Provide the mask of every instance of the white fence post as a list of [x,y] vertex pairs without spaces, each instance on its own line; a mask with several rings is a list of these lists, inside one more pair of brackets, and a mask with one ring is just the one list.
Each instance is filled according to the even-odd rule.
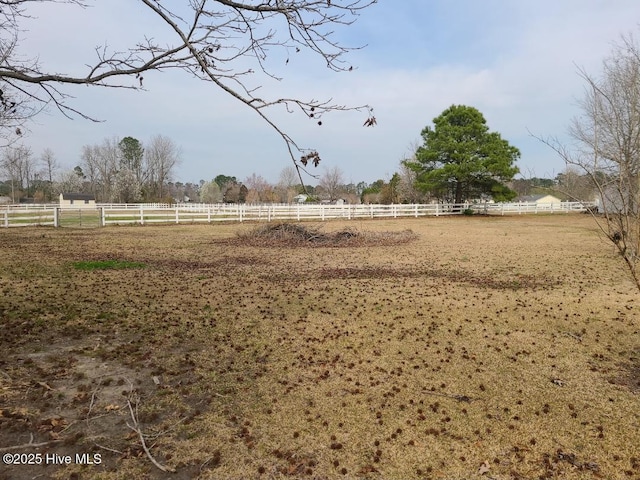
[[100,215],[100,225],[104,227],[105,226],[106,226],[105,210],[104,207],[99,207]]
[[144,214],[143,205],[140,205],[140,219],[141,225],[144,225]]
[[59,207],[54,207],[54,227],[59,227]]
[[8,217],[8,207],[7,209],[4,213],[4,227],[7,228],[8,228],[9,224]]

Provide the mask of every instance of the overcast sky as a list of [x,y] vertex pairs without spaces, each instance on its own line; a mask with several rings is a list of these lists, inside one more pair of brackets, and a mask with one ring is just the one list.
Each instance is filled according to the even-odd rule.
[[[579,66],[597,75],[602,61],[622,34],[638,33],[640,1],[634,0],[382,0],[364,12],[353,26],[337,28],[335,38],[350,46],[368,45],[349,54],[348,60],[356,67],[352,72],[336,73],[328,71],[321,59],[308,52],[299,53],[285,66],[280,55],[270,64],[283,81],[264,80],[261,96],[278,93],[308,99],[331,99],[338,104],[374,106],[378,125],[374,128],[362,128],[366,115],[352,112],[331,114],[320,127],[301,114],[272,112],[280,127],[302,146],[319,150],[323,162],[317,173],[338,164],[349,182],[388,180],[419,139],[421,130],[452,103],[474,106],[484,114],[490,128],[522,151],[519,167],[524,176],[553,177],[565,167],[560,159],[528,134],[564,137],[569,120],[578,113],[576,105],[585,85],[576,72]],[[209,180],[221,173],[243,180],[254,172],[276,182],[280,171],[291,163],[281,138],[250,109],[213,86],[178,73],[145,73],[145,91],[77,87],[67,91],[76,97],[70,105],[105,122],[93,123],[82,119],[68,120],[53,110],[39,115],[23,141],[38,157],[45,148],[51,148],[64,166],[70,168],[80,163],[81,146],[101,143],[106,138],[132,136],[144,143],[157,134],[167,135],[181,148],[182,160],[174,178],[183,182]],[[91,7],[84,9],[66,5],[48,5],[33,11],[21,44],[24,56],[38,56],[42,65],[60,73],[83,74],[83,66],[95,60],[95,47],[106,44],[120,50],[147,36],[172,43],[171,33],[132,0],[87,1]]]

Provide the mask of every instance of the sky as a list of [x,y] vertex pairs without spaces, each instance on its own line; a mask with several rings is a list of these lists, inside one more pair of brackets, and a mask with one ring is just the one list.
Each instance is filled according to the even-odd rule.
[[[307,50],[292,56],[286,65],[283,52],[271,51],[265,65],[283,79],[279,81],[256,74],[249,82],[260,87],[260,96],[326,100],[348,106],[371,105],[378,124],[371,128],[362,127],[367,113],[334,112],[324,118],[322,127],[302,114],[273,109],[269,116],[301,146],[319,151],[322,162],[312,173],[320,175],[328,168],[339,166],[346,182],[388,180],[421,141],[420,132],[450,105],[471,105],[482,112],[490,128],[522,151],[518,164],[522,177],[554,177],[564,169],[564,162],[532,135],[556,138],[568,143],[567,128],[572,118],[579,114],[578,103],[584,92],[584,81],[577,72],[580,68],[597,77],[604,59],[624,34],[638,34],[640,3],[636,0],[382,0],[362,12],[353,25],[336,27],[333,38],[346,46],[359,47],[344,58],[354,69],[348,72],[331,72],[317,55]],[[28,126],[22,142],[38,157],[46,147],[52,150],[61,164],[69,170],[80,163],[81,146],[99,144],[106,138],[133,136],[144,144],[159,134],[171,138],[180,149],[181,159],[173,180],[188,182],[213,179],[219,173],[243,180],[254,173],[276,183],[283,168],[292,165],[285,144],[279,135],[252,110],[213,85],[192,78],[182,72],[144,74],[144,91],[76,86],[64,90],[73,97],[68,104],[102,122],[66,118],[53,108],[40,114]],[[142,3],[132,0],[88,0],[88,8],[59,4],[43,4],[29,10],[19,50],[24,57],[37,57],[42,66],[54,72],[81,75],[95,58],[95,47],[123,50],[148,36],[166,45],[174,41],[166,25],[149,15]],[[304,181],[312,185],[318,181],[308,177]]]

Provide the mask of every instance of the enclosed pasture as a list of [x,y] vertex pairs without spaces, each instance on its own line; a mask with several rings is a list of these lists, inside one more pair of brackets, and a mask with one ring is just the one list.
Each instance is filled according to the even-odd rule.
[[[343,242],[287,241],[259,237],[252,224],[114,227],[95,229],[20,228],[0,230],[0,450],[4,453],[73,456],[71,464],[0,465],[0,478],[39,478],[369,479],[640,479],[640,298],[623,265],[587,214],[504,217],[453,217],[304,224],[305,232],[316,229]],[[75,462],[76,453],[99,457],[99,465]]]

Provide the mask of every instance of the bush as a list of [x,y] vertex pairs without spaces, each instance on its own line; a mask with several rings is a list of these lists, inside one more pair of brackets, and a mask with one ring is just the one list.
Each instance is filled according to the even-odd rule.
[[463,211],[463,215],[470,216],[475,214],[474,210],[470,208],[468,208]]

